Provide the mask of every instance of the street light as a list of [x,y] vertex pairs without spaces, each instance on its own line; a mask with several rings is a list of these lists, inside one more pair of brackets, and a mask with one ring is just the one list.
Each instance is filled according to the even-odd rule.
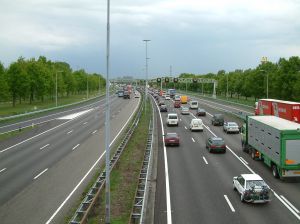
[[226,97],[228,101],[228,78],[229,72],[226,77],[227,77],[227,88]]
[[55,86],[56,92],[56,108],[58,105],[58,92],[57,89],[58,91],[57,78],[57,73],[60,73],[58,72],[62,73],[64,71],[56,71],[56,88]]
[[149,58],[148,57],[147,43],[152,40],[144,39],[146,40],[142,40],[146,43],[146,59],[145,57],[146,63],[146,80],[145,95],[145,110],[146,112],[146,107],[147,95],[148,79],[148,59],[151,59]]

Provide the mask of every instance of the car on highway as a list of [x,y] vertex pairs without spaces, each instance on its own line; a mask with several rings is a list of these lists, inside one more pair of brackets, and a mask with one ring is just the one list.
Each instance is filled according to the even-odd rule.
[[165,96],[165,100],[170,100],[171,99],[169,94],[166,94]]
[[174,108],[180,108],[181,106],[181,102],[176,100],[174,103]]
[[167,126],[172,126],[170,125],[174,126],[178,126],[178,115],[175,113],[169,113],[167,116],[167,123],[166,121]]
[[198,101],[193,100],[189,102],[189,105],[190,109],[197,109],[198,107]]
[[207,139],[206,144],[206,148],[207,148],[209,152],[224,152],[225,154],[226,150],[226,146],[224,141],[223,138],[219,137],[211,137]]
[[167,111],[167,106],[163,104],[163,105],[160,106],[160,112],[167,112],[168,110]]
[[129,91],[124,91],[123,98],[126,99],[130,99],[130,95]]
[[162,101],[159,101],[158,105],[161,106],[161,105],[165,105],[165,102],[161,100]]
[[261,203],[265,203],[270,201],[270,195],[271,191],[269,187],[261,177],[257,174],[241,174],[241,175],[233,177],[233,189],[237,191],[240,195],[240,200],[243,202]]
[[135,94],[135,98],[139,98],[140,97],[140,93],[137,91],[135,91],[134,96]]
[[189,109],[188,107],[181,107],[181,114],[184,115],[189,115],[190,114]]
[[124,91],[118,91],[118,97],[123,97],[124,95]]
[[203,124],[202,119],[192,119],[190,123],[189,129],[192,131],[203,131]]
[[224,118],[223,114],[215,114],[212,116],[211,123],[212,125],[217,126],[215,125],[223,126],[224,124]]
[[175,95],[174,98],[175,101],[180,101],[181,99],[182,98],[178,95]]
[[205,109],[199,108],[198,107],[196,115],[199,116],[206,116],[206,112]]
[[224,132],[229,133],[239,133],[239,127],[237,123],[235,122],[224,122],[223,129]]
[[174,145],[178,146],[180,145],[180,141],[179,137],[177,133],[167,133],[164,137],[165,146]]

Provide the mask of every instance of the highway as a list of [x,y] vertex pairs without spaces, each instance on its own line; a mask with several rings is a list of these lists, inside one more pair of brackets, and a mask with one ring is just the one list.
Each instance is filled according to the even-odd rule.
[[[174,109],[172,101],[165,101],[169,109],[168,113],[173,112],[177,113],[180,119],[179,123],[179,127],[168,127],[165,125],[167,113],[161,113],[164,132],[175,132],[179,134],[181,143],[180,147],[165,147],[166,154],[163,153],[164,149],[161,137],[159,140],[161,144],[158,157],[158,170],[160,170],[157,179],[157,183],[155,213],[155,223],[300,223],[300,217],[299,211],[300,205],[300,180],[284,181],[280,180],[273,177],[270,169],[261,162],[255,161],[248,155],[241,150],[241,138],[239,134],[225,134],[222,127],[216,127],[211,125],[211,115],[226,110],[237,112],[243,110],[251,114],[250,108],[245,108],[226,105],[198,98],[199,103],[199,107],[203,108],[209,113],[204,117],[200,117],[206,126],[204,132],[192,132],[188,129],[191,118],[195,118],[195,110],[190,110],[190,115],[181,115],[179,109]],[[232,182],[232,178],[242,173],[251,173],[254,172],[259,174],[274,191],[271,202],[264,204],[250,204],[241,202],[239,194],[233,190]],[[216,136],[223,137],[228,147],[226,154],[209,153],[205,147],[206,139],[211,136]],[[241,125],[241,121],[229,113],[223,113],[226,121],[235,121]],[[167,170],[162,174],[164,167],[167,163]],[[169,186],[165,183],[169,182]]]
[[[95,172],[102,166],[105,147],[104,144],[104,121],[105,117],[104,104],[104,100],[98,101],[74,110],[59,114],[56,113],[54,118],[28,133],[24,136],[20,136],[0,143],[0,217],[1,223],[8,224],[29,223],[27,224],[44,223],[62,223],[67,215],[69,215],[70,209],[78,200],[87,183]],[[113,143],[130,119],[137,108],[140,98],[131,98],[129,101],[112,95],[111,102],[111,142]]]

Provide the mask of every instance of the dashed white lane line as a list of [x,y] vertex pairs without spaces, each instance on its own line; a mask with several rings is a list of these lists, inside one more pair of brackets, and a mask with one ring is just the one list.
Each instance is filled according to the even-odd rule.
[[77,148],[80,144],[78,144],[72,148],[72,151]]
[[186,129],[187,129],[186,125],[185,128]]
[[32,179],[34,179],[34,180],[38,178],[39,177],[49,169],[47,168],[44,170]]
[[208,166],[208,163],[205,157],[203,155],[203,159],[204,161]]
[[182,119],[179,120],[182,121]]
[[279,196],[293,209],[296,213],[300,213],[298,209],[290,202],[282,195]]
[[0,170],[0,173],[5,171],[7,169],[5,168],[4,168]]
[[95,130],[91,133],[94,134],[98,131],[96,130]]
[[69,134],[73,132],[73,130],[72,130],[68,132],[66,133]]
[[94,109],[90,109],[86,110],[76,113],[65,116],[58,118],[56,119],[61,120],[71,120],[78,117],[83,115],[93,110]]
[[191,138],[193,142],[195,142],[194,138],[193,137]]
[[239,158],[244,162],[244,163],[248,165],[248,162],[242,157]]
[[87,124],[89,122],[84,122],[83,125]]
[[235,212],[235,210],[230,201],[228,197],[226,196],[228,195],[224,195],[224,197],[230,208],[232,212]]
[[41,150],[49,146],[51,144],[47,144],[42,147],[39,149]]

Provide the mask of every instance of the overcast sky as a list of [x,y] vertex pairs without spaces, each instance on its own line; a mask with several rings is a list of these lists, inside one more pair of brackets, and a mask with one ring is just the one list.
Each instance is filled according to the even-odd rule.
[[[173,76],[184,72],[200,74],[218,71],[222,69],[227,70],[254,68],[259,64],[262,56],[266,56],[271,61],[275,62],[281,57],[300,56],[300,0],[153,0],[111,0],[111,75],[115,77],[129,75],[142,77],[145,73],[145,43],[141,40],[148,39],[152,41],[148,43],[149,75],[153,77],[168,73],[172,64]],[[7,66],[21,56],[27,58],[36,57],[43,55],[54,61],[66,61],[75,69],[82,68],[89,72],[96,72],[105,75],[106,35],[106,20],[107,0],[0,0],[0,61]]]

